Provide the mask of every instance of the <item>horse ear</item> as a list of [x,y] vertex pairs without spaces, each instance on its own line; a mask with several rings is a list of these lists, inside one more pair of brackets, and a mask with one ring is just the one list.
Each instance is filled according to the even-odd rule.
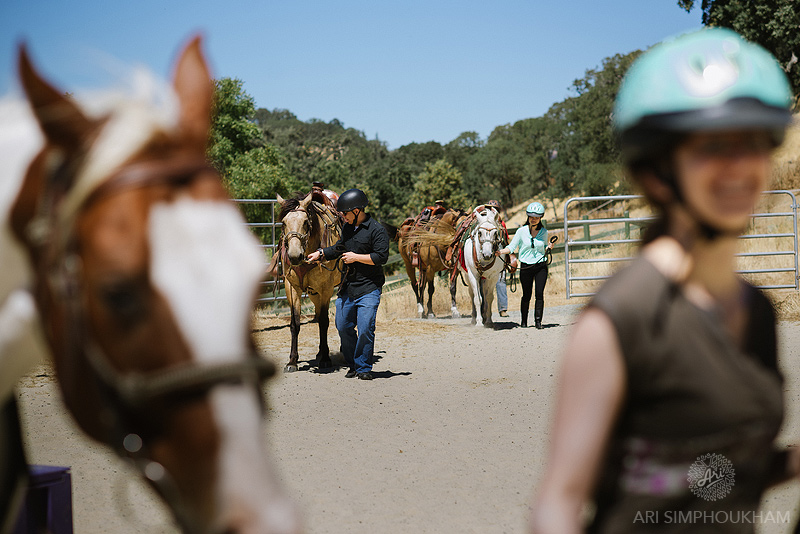
[[21,82],[30,104],[44,134],[49,142],[68,151],[77,151],[93,130],[95,126],[93,122],[83,114],[73,100],[52,86],[39,75],[32,63],[24,44],[20,44],[18,58],[18,69]]
[[312,200],[312,193],[309,193],[300,203],[300,205],[305,211]]
[[276,198],[280,205],[283,206],[286,201],[282,198],[280,194],[276,194]]
[[177,62],[173,79],[173,85],[180,103],[180,127],[190,140],[200,146],[204,151],[207,143],[211,121],[211,114],[214,92],[214,87],[208,66],[201,50],[201,36],[195,36],[183,51]]

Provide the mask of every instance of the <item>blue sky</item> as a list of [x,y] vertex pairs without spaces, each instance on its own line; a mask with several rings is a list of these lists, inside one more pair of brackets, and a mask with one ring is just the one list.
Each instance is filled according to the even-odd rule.
[[145,64],[160,76],[168,76],[177,50],[197,31],[205,35],[205,49],[215,76],[239,78],[258,107],[289,109],[301,119],[335,119],[395,148],[411,142],[448,142],[464,131],[476,131],[484,140],[496,126],[544,114],[551,105],[569,96],[571,83],[602,63],[603,58],[647,47],[671,35],[700,28],[701,12],[685,13],[674,0],[512,0],[472,1],[408,0],[400,2],[356,0],[321,1],[191,0],[0,0],[0,94],[18,90],[15,78],[16,44],[24,38],[39,68],[60,88],[73,92],[102,87],[115,81],[111,58],[126,65]]

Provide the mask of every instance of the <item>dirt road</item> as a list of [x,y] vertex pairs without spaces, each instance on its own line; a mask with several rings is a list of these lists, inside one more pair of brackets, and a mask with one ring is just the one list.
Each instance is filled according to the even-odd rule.
[[[316,351],[316,324],[304,324],[301,332],[301,371],[280,376],[268,385],[270,404],[268,438],[289,493],[299,503],[309,534],[346,534],[468,533],[493,534],[525,532],[527,507],[543,467],[561,346],[578,309],[577,304],[546,308],[544,330],[518,328],[518,312],[497,320],[496,330],[469,327],[469,319],[393,319],[379,315],[376,342],[376,379],[370,382],[344,378],[345,368],[328,374],[313,373],[304,362],[312,359]],[[31,460],[36,463],[72,466],[75,532],[82,534],[109,533],[175,532],[159,504],[118,460],[80,435],[65,415],[49,371],[45,366],[23,381],[20,393]],[[780,324],[783,367],[787,376],[787,417],[782,441],[800,444],[800,324]],[[265,353],[282,366],[288,357],[289,337],[288,318],[261,317],[256,323],[256,340]],[[797,517],[800,485],[768,494],[763,508]],[[761,533],[788,533],[791,525],[763,524]],[[332,326],[328,337],[332,348],[338,347],[338,337]]]

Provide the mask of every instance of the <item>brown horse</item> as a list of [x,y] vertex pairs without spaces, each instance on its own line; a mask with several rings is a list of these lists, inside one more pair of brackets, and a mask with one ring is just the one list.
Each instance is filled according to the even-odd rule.
[[285,200],[278,195],[277,199],[281,205],[280,218],[283,228],[278,254],[284,267],[284,282],[286,294],[292,312],[290,327],[292,339],[289,360],[285,367],[287,373],[298,370],[298,340],[300,327],[302,295],[307,292],[315,308],[315,318],[319,328],[319,348],[316,358],[317,369],[330,369],[332,365],[327,338],[329,323],[329,303],[341,278],[338,261],[310,263],[305,258],[318,248],[331,246],[338,241],[341,231],[341,222],[337,212],[326,202],[321,193],[312,192],[308,194],[299,194],[293,198]]
[[[422,222],[414,219],[410,219],[404,222],[396,233],[399,249],[405,265],[406,271],[417,300],[417,310],[419,317],[433,318],[432,301],[435,288],[434,279],[436,273],[443,271],[451,271],[455,265],[445,259],[445,249],[437,245],[420,245],[418,241],[411,239],[412,233],[422,231],[452,238],[458,225],[467,215],[460,210],[448,209],[444,214],[435,214],[427,221]],[[456,302],[456,296],[457,278],[452,278],[450,282],[451,312],[453,318],[460,318]],[[428,292],[427,313],[425,313],[424,298],[426,287]],[[417,278],[416,270],[420,270]]]
[[183,532],[297,533],[296,513],[280,490],[264,442],[262,380],[274,372],[274,365],[257,355],[250,331],[251,313],[264,269],[264,256],[205,156],[214,87],[197,38],[185,48],[177,63],[169,102],[178,104],[174,111],[135,99],[118,99],[96,117],[42,78],[33,67],[24,48],[20,52],[20,77],[29,104],[20,102],[1,125],[0,150],[3,165],[0,192],[0,280],[0,404],[8,405],[16,379],[37,361],[41,333],[52,356],[65,403],[83,431],[127,457],[170,506]]

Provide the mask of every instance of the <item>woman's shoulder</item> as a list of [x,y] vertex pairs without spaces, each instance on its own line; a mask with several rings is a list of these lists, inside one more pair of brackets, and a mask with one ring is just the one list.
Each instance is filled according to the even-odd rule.
[[603,311],[610,317],[615,324],[635,324],[655,310],[664,293],[673,285],[650,261],[640,255],[605,281],[591,300],[590,305]]

